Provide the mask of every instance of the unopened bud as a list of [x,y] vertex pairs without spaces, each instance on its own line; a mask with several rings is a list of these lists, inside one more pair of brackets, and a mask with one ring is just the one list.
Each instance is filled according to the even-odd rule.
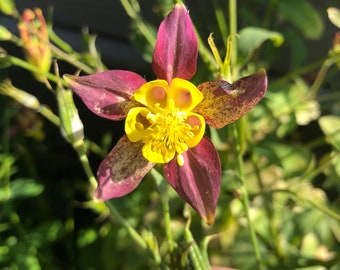
[[0,11],[5,14],[8,15],[13,15],[15,12],[15,7],[14,0],[1,0],[0,3]]
[[[27,9],[23,12],[21,17],[22,21],[18,23],[18,27],[23,46],[27,61],[44,72],[48,72],[50,68],[51,62],[51,51],[49,45],[48,31],[47,30],[46,22],[42,13],[41,9],[37,8],[33,10]],[[46,76],[40,73],[38,74],[34,74],[37,80],[42,81],[46,81]]]
[[11,39],[12,38],[12,34],[8,29],[1,25],[0,26],[0,41],[7,41]]
[[337,32],[335,35],[334,39],[333,40],[333,49],[335,53],[340,53],[340,32]]
[[40,103],[38,99],[34,96],[29,93],[28,93],[13,86],[9,80],[6,80],[1,83],[0,84],[0,92],[1,94],[9,96],[21,104],[28,108],[30,108],[34,110],[38,110],[40,107]]
[[72,92],[61,87],[57,88],[57,97],[60,117],[61,125],[61,131],[64,137],[71,143],[75,146],[82,143],[84,136],[83,125],[79,117],[79,115],[74,103],[73,98]]

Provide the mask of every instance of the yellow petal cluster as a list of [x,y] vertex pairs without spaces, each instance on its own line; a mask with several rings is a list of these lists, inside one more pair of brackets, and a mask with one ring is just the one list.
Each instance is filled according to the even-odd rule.
[[190,148],[195,147],[201,140],[204,134],[205,128],[205,123],[204,119],[201,115],[191,112],[203,99],[203,95],[193,84],[186,80],[178,78],[174,78],[169,86],[168,81],[162,80],[156,80],[148,82],[141,86],[134,94],[134,99],[145,106],[132,108],[128,113],[125,124],[125,131],[130,141],[135,142],[142,141],[144,145],[142,149],[143,156],[151,162],[160,163],[166,163],[172,160],[176,156],[177,161],[180,166],[184,165],[184,160],[182,154]]

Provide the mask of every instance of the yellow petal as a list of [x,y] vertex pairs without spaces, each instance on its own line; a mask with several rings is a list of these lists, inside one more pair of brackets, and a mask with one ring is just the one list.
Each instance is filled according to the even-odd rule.
[[192,133],[193,131],[193,137],[185,141],[189,148],[195,147],[201,140],[205,132],[205,124],[204,117],[201,116],[201,115],[194,113],[188,113],[187,115],[188,117],[186,121],[189,125],[193,127]]
[[171,85],[167,96],[168,100],[173,99],[175,104],[175,107],[179,109],[179,111],[186,111],[186,112],[190,111],[195,107],[201,102],[203,98],[203,94],[199,91],[195,85],[188,81],[183,79],[178,78],[174,78],[171,83]]
[[[155,80],[146,83],[141,86],[134,94],[134,96],[135,100],[150,108],[154,109],[158,106],[162,107],[160,108],[165,108],[167,100],[166,97],[169,86],[166,80]],[[160,105],[155,105],[158,104]]]
[[142,107],[136,107],[131,109],[130,110],[125,121],[125,131],[128,137],[131,142],[136,142],[140,140],[144,137],[146,130],[145,132],[146,129],[150,124],[145,117],[148,111],[146,108]]

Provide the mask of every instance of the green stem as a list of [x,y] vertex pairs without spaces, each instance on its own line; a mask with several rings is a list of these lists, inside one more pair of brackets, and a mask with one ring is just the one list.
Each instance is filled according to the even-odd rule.
[[11,118],[10,111],[5,109],[2,121],[4,125],[3,128],[4,128],[3,137],[1,141],[1,145],[0,150],[2,150],[4,156],[3,157],[0,163],[0,167],[2,171],[1,173],[0,180],[0,189],[3,191],[4,197],[7,201],[10,198],[11,194],[10,181],[12,173],[11,168],[12,170],[12,163],[13,165],[12,157],[10,154],[10,133],[9,135],[10,127],[10,122]]
[[49,39],[60,48],[65,52],[71,54],[76,54],[76,52],[74,52],[71,46],[63,40],[53,31],[52,27],[50,27],[49,30]]
[[224,11],[216,0],[212,0],[212,3],[214,7],[215,15],[220,31],[222,37],[225,43],[225,45],[227,45],[226,42],[225,37],[227,37],[228,33],[228,28],[224,14]]
[[271,204],[272,204],[273,200],[273,196],[270,194],[265,193],[265,190],[262,177],[261,176],[261,171],[258,165],[259,163],[258,157],[255,153],[254,151],[254,147],[250,142],[250,149],[251,161],[254,168],[256,177],[259,187],[261,191],[264,195],[266,202],[270,202],[265,204],[265,208],[268,219],[269,226],[269,230],[275,250],[279,257],[281,257],[283,253],[281,249],[280,240],[277,233],[276,232],[275,226],[274,215]]
[[83,71],[88,74],[92,74],[96,71],[87,65],[79,61],[71,54],[66,53],[55,46],[51,44],[50,45],[51,49],[55,55],[56,55],[63,60],[69,63],[75,67]]
[[127,230],[130,236],[135,242],[141,248],[146,251],[147,249],[148,251],[148,247],[146,243],[142,237],[139,234],[131,225],[127,220],[122,217],[117,209],[111,200],[109,200],[105,202],[105,203],[110,210],[110,211],[115,219]]
[[323,213],[336,220],[339,222],[340,222],[340,214],[337,213],[331,210],[325,206],[311,199],[307,199],[308,203]]
[[195,28],[196,35],[197,37],[198,47],[198,51],[203,62],[204,62],[211,73],[214,73],[218,67],[218,66],[213,55],[209,50],[203,41],[199,33]]
[[[146,251],[151,251],[144,240],[140,235],[131,225],[127,220],[122,217],[117,209],[114,205],[112,201],[109,200],[105,202],[111,213],[115,219],[117,221],[126,229],[130,236],[135,242],[141,248]],[[94,176],[91,168],[89,162],[88,158],[85,152],[84,146],[83,144],[79,144],[77,145],[73,145],[73,146],[76,151],[78,155],[84,170],[87,176],[93,190],[96,188],[97,184],[96,178]]]
[[334,56],[329,58],[325,60],[320,69],[316,77],[312,86],[311,87],[310,92],[315,95],[317,94],[317,92],[322,84],[328,70],[332,65],[338,61],[340,61],[340,56],[336,55]]
[[273,88],[277,87],[276,86],[281,84],[297,76],[299,76],[310,72],[317,69],[325,61],[324,59],[320,59],[310,64],[299,68],[287,73],[284,75],[279,77],[278,79],[271,81],[270,86]]
[[151,169],[150,173],[153,177],[154,178],[157,185],[160,196],[161,201],[163,210],[163,215],[164,219],[166,236],[170,253],[174,252],[174,243],[171,228],[171,220],[170,215],[169,200],[168,191],[169,187],[167,183],[164,179],[162,175],[155,169]]
[[[12,56],[8,56],[9,59],[13,65],[20,67],[34,73],[40,74],[46,76],[47,79],[54,82],[54,83],[58,83],[60,82],[60,78],[50,73],[47,73],[23,60],[19,58]],[[62,82],[63,86],[67,87],[67,83],[62,80]]]
[[61,125],[60,124],[60,121],[58,116],[51,111],[48,107],[44,105],[40,105],[38,111],[41,115],[42,115],[52,123],[57,126]]
[[151,47],[153,48],[155,43],[155,37],[151,31],[150,32],[150,27],[147,26],[144,22],[140,14],[141,13],[140,8],[138,1],[134,0],[120,0],[121,3],[129,17],[133,20],[136,26],[143,35]]
[[242,153],[242,146],[239,137],[237,126],[236,126],[238,122],[235,123],[231,125],[231,126],[233,130],[233,135],[235,143],[235,146],[237,154],[237,162],[239,178],[240,179],[242,183],[241,192],[241,199],[243,204],[246,217],[248,226],[248,228],[252,243],[254,251],[255,257],[257,263],[258,269],[263,269],[263,267],[259,250],[258,242],[257,239],[254,226],[250,217],[249,210],[250,209],[248,192],[246,188],[244,179],[245,179],[244,171],[244,167]]
[[85,148],[84,141],[83,140],[79,140],[74,144],[72,145],[73,147],[76,151],[83,167],[85,174],[86,174],[89,181],[91,187],[90,194],[92,194],[96,188],[97,187],[97,183],[96,179],[93,174],[88,158],[86,154],[86,150]]
[[206,257],[202,253],[199,247],[194,239],[190,230],[190,227],[191,219],[189,219],[185,227],[184,235],[186,240],[189,245],[190,243],[189,251],[189,255],[194,269],[197,270],[203,270],[210,269],[209,262]]
[[[229,24],[230,28],[231,46],[232,50],[231,52],[230,67],[235,68],[237,64],[237,0],[229,0]],[[231,74],[227,74],[225,75],[229,76],[229,81],[231,81],[235,77],[232,70],[230,69]]]
[[266,12],[264,17],[263,24],[263,28],[270,28],[270,26],[271,20],[275,11],[275,9],[277,5],[277,0],[270,0],[268,4]]
[[294,191],[287,189],[277,189],[275,190],[267,191],[265,192],[269,194],[272,193],[287,193],[294,197],[297,201],[306,203],[306,202],[317,209],[318,210],[328,216],[340,222],[340,214],[333,211],[325,206],[321,204],[317,201],[312,200],[314,199],[304,198],[302,197]]

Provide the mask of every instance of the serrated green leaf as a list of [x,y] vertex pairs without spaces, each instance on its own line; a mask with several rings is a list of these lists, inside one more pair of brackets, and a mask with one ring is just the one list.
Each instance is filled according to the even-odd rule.
[[283,1],[279,1],[278,10],[280,14],[287,20],[300,30],[306,38],[312,39],[316,39],[320,38],[324,30],[324,25],[320,15],[312,5],[308,1],[304,0],[285,0]]
[[239,32],[240,37],[238,43],[240,52],[245,55],[249,55],[253,53],[253,51],[261,46],[265,41],[269,40],[273,42],[274,46],[278,47],[282,45],[284,38],[282,34],[278,32],[268,30],[263,28],[255,27],[246,27]]
[[323,132],[326,136],[327,141],[331,144],[338,150],[340,150],[340,117],[335,116],[331,115],[327,115],[329,116],[324,116],[320,117],[319,122],[319,124]]

